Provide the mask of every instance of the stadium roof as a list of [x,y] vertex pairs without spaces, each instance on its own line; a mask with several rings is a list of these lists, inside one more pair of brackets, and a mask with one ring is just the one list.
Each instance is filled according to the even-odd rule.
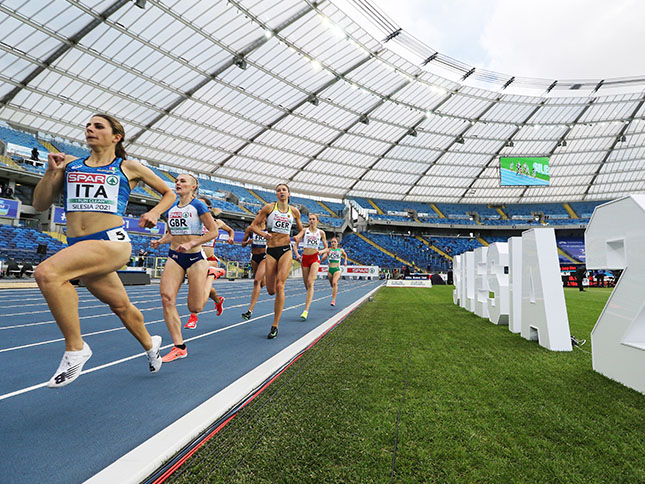
[[[384,33],[376,40],[332,1],[275,0],[222,1],[190,0],[161,1],[125,0],[10,0],[0,3],[0,120],[83,142],[82,127],[93,112],[108,112],[121,120],[126,128],[126,146],[132,157],[268,188],[288,180],[293,192],[339,198],[354,196],[404,200],[476,203],[543,202],[570,200],[604,200],[645,190],[645,77],[598,80],[559,80],[527,79],[476,69],[428,48],[385,17],[368,0],[347,0],[358,6]],[[551,187],[499,187],[499,157],[506,155],[549,156]]]

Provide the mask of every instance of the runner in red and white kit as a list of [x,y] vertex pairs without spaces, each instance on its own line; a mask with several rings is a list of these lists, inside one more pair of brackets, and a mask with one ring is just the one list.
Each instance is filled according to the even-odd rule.
[[320,244],[323,243],[323,249],[327,249],[327,244],[325,232],[317,228],[318,218],[317,214],[309,213],[309,224],[302,235],[300,234],[294,238],[294,244],[298,260],[300,257],[298,250],[298,245],[302,239],[304,247],[301,263],[303,279],[307,292],[305,308],[300,317],[305,321],[308,317],[308,313],[314,294],[314,284],[317,277],[320,265],[319,248]]

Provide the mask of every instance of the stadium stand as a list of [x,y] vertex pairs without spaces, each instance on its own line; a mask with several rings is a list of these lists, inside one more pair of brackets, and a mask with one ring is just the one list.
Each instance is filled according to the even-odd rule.
[[483,246],[480,242],[473,238],[461,237],[451,237],[433,236],[431,237],[425,237],[431,245],[436,247],[451,257]]
[[413,236],[403,235],[370,233],[367,237],[394,254],[407,261],[414,264],[422,271],[431,270],[437,271],[446,269],[446,259],[435,251],[431,249],[429,245]]
[[51,141],[52,145],[60,151],[60,152],[80,158],[86,157],[90,155],[89,149],[55,139]]
[[[30,261],[33,263],[39,263],[48,256],[67,246],[60,241],[32,228],[18,227],[6,225],[0,225],[0,259],[7,260],[5,259],[12,258],[19,262],[24,261]],[[37,253],[39,245],[43,245],[47,247],[47,254]]]
[[[26,149],[25,153],[28,157],[33,147],[37,148],[41,154],[41,158],[46,157],[47,149],[41,144],[38,141],[33,135],[4,126],[0,125],[0,139],[7,144],[17,145]],[[8,151],[11,152],[11,151],[8,146]]]
[[571,207],[578,216],[580,218],[585,219],[589,219],[592,215],[595,207],[602,204],[608,201],[590,201],[588,202],[574,202],[568,203]]
[[341,245],[345,250],[349,258],[363,265],[377,265],[381,268],[400,268],[401,263],[394,258],[383,252],[362,239],[356,233],[350,233],[342,238]]

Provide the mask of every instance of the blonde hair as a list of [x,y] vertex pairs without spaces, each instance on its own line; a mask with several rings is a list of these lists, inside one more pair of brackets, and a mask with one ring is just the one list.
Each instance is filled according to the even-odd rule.
[[184,175],[189,176],[193,179],[195,183],[195,187],[193,190],[193,195],[195,195],[198,193],[199,187],[199,182],[197,178],[193,175],[189,173],[182,173],[178,175],[178,177]]

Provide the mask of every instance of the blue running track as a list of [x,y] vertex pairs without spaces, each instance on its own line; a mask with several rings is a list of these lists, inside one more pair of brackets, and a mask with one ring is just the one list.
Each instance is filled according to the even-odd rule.
[[[265,339],[273,319],[273,298],[263,291],[250,321],[244,321],[240,316],[249,306],[252,281],[216,281],[215,288],[226,298],[223,315],[217,318],[213,302],[209,301],[200,316],[196,330],[183,330],[188,350],[188,358],[165,364],[157,375],[150,374],[143,350],[106,305],[91,296],[85,288],[78,289],[82,333],[93,352],[80,378],[63,389],[50,389],[44,386],[57,367],[64,350],[64,342],[43,298],[38,289],[9,289],[0,291],[0,436],[0,483],[72,483],[85,481],[210,398],[222,389],[380,285],[380,281],[340,281],[336,307],[330,307],[331,291],[327,280],[318,280],[313,303],[306,323],[300,320],[306,296],[302,279],[289,279],[285,289],[286,299],[278,336],[274,341]],[[132,301],[143,313],[149,333],[163,336],[162,356],[172,344],[163,319],[158,285],[127,287]],[[183,285],[178,296],[178,309],[184,325],[188,317],[186,302],[187,286]]]

